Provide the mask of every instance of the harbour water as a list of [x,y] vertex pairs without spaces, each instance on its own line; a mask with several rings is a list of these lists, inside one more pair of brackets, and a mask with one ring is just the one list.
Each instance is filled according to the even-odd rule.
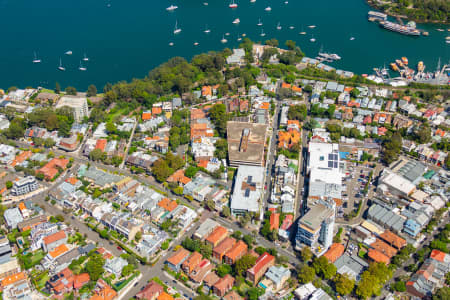
[[[286,40],[295,40],[307,56],[315,57],[322,46],[325,51],[339,54],[343,58],[331,65],[358,73],[372,73],[372,68],[386,65],[403,56],[408,57],[411,66],[416,66],[418,61],[424,61],[427,71],[435,70],[439,57],[443,65],[450,61],[450,44],[446,44],[445,37],[450,35],[447,30],[450,26],[435,24],[418,24],[418,28],[430,32],[429,36],[414,37],[406,36],[383,29],[378,24],[367,21],[367,13],[371,8],[362,0],[335,1],[327,0],[306,1],[290,0],[287,5],[284,0],[257,0],[253,3],[248,0],[237,0],[238,8],[230,9],[228,0],[135,0],[131,1],[117,0],[48,0],[44,1],[0,0],[0,10],[2,14],[0,21],[0,88],[38,86],[53,88],[58,81],[63,87],[70,85],[82,90],[86,90],[89,84],[95,84],[100,90],[105,83],[144,77],[154,67],[174,56],[181,56],[190,59],[193,55],[211,50],[219,50],[225,47],[238,47],[237,37],[243,34],[255,41],[264,41],[271,38],[277,38],[282,46]],[[85,52],[90,61],[82,63],[88,69],[82,72],[78,68]],[[176,20],[182,30],[178,35],[173,34]],[[42,62],[33,65],[34,51]],[[180,7],[171,12],[165,10],[172,4]],[[66,71],[58,70],[60,58]],[[221,43],[221,39],[227,33],[227,44]],[[208,35],[203,32],[206,26],[212,31]],[[260,17],[264,26],[256,26]],[[231,24],[237,18],[241,19],[239,24]],[[74,52],[70,56],[63,54],[69,50]],[[269,13],[264,9],[269,6],[273,9]],[[307,35],[299,35],[299,31],[306,31]],[[316,39],[315,43],[310,42],[312,35]],[[278,22],[283,29],[277,31]],[[313,30],[308,25],[317,25]],[[261,28],[266,35],[261,37]],[[436,31],[441,27],[445,31]]]

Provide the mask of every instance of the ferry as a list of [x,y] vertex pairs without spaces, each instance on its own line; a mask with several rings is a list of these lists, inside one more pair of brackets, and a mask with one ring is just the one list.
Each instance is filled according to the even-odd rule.
[[235,0],[232,0],[232,1],[229,5],[229,8],[237,8],[238,6],[234,1]]
[[391,63],[390,66],[392,70],[397,72],[398,70],[399,72],[399,68],[398,67],[395,63]]
[[379,25],[386,29],[391,31],[407,35],[418,36],[420,35],[420,31],[418,30],[414,27],[410,25],[411,26],[406,26],[398,24],[393,22],[387,21],[381,21]]
[[172,5],[166,8],[167,11],[173,11],[177,9],[179,7],[175,5]]
[[235,24],[239,24],[240,23],[240,19],[238,18],[237,18],[231,23]]
[[406,65],[408,65],[408,59],[406,57],[402,57],[401,59],[403,64]]

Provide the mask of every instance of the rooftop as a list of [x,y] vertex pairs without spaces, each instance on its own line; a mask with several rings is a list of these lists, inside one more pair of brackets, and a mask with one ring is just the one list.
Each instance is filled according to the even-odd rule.
[[229,156],[230,164],[234,164],[236,165],[243,164],[256,165],[261,166],[263,163],[264,149],[267,126],[268,125],[244,122],[229,121],[227,124],[227,136]]

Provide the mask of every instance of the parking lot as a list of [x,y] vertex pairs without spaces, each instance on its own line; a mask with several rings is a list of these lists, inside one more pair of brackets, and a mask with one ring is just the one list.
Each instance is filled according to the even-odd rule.
[[375,191],[375,187],[373,184],[369,184],[369,188],[366,196],[364,190],[368,180],[369,180],[370,172],[374,171],[373,172],[372,180],[377,176],[381,168],[380,167],[374,168],[364,165],[359,165],[355,163],[348,162],[346,167],[345,174],[343,178],[343,203],[342,208],[338,212],[338,217],[342,217],[351,213],[352,211],[356,211],[358,207],[360,202],[366,197],[370,195]]

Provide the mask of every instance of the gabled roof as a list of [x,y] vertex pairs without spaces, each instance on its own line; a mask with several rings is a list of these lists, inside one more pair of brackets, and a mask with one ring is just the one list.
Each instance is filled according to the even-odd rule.
[[189,256],[190,252],[187,250],[183,248],[180,248],[170,257],[167,260],[167,262],[171,263],[173,265],[178,265],[182,262]]
[[344,245],[343,245],[339,243],[333,243],[330,247],[328,251],[322,256],[326,257],[331,263],[333,263],[344,253],[345,249]]
[[387,264],[389,264],[390,260],[389,257],[388,257],[382,253],[378,251],[373,249],[369,249],[368,253],[368,257],[374,261],[377,262],[381,262]]
[[66,238],[66,235],[64,231],[62,230],[50,235],[43,238],[43,241],[45,245],[48,245],[62,239]]

